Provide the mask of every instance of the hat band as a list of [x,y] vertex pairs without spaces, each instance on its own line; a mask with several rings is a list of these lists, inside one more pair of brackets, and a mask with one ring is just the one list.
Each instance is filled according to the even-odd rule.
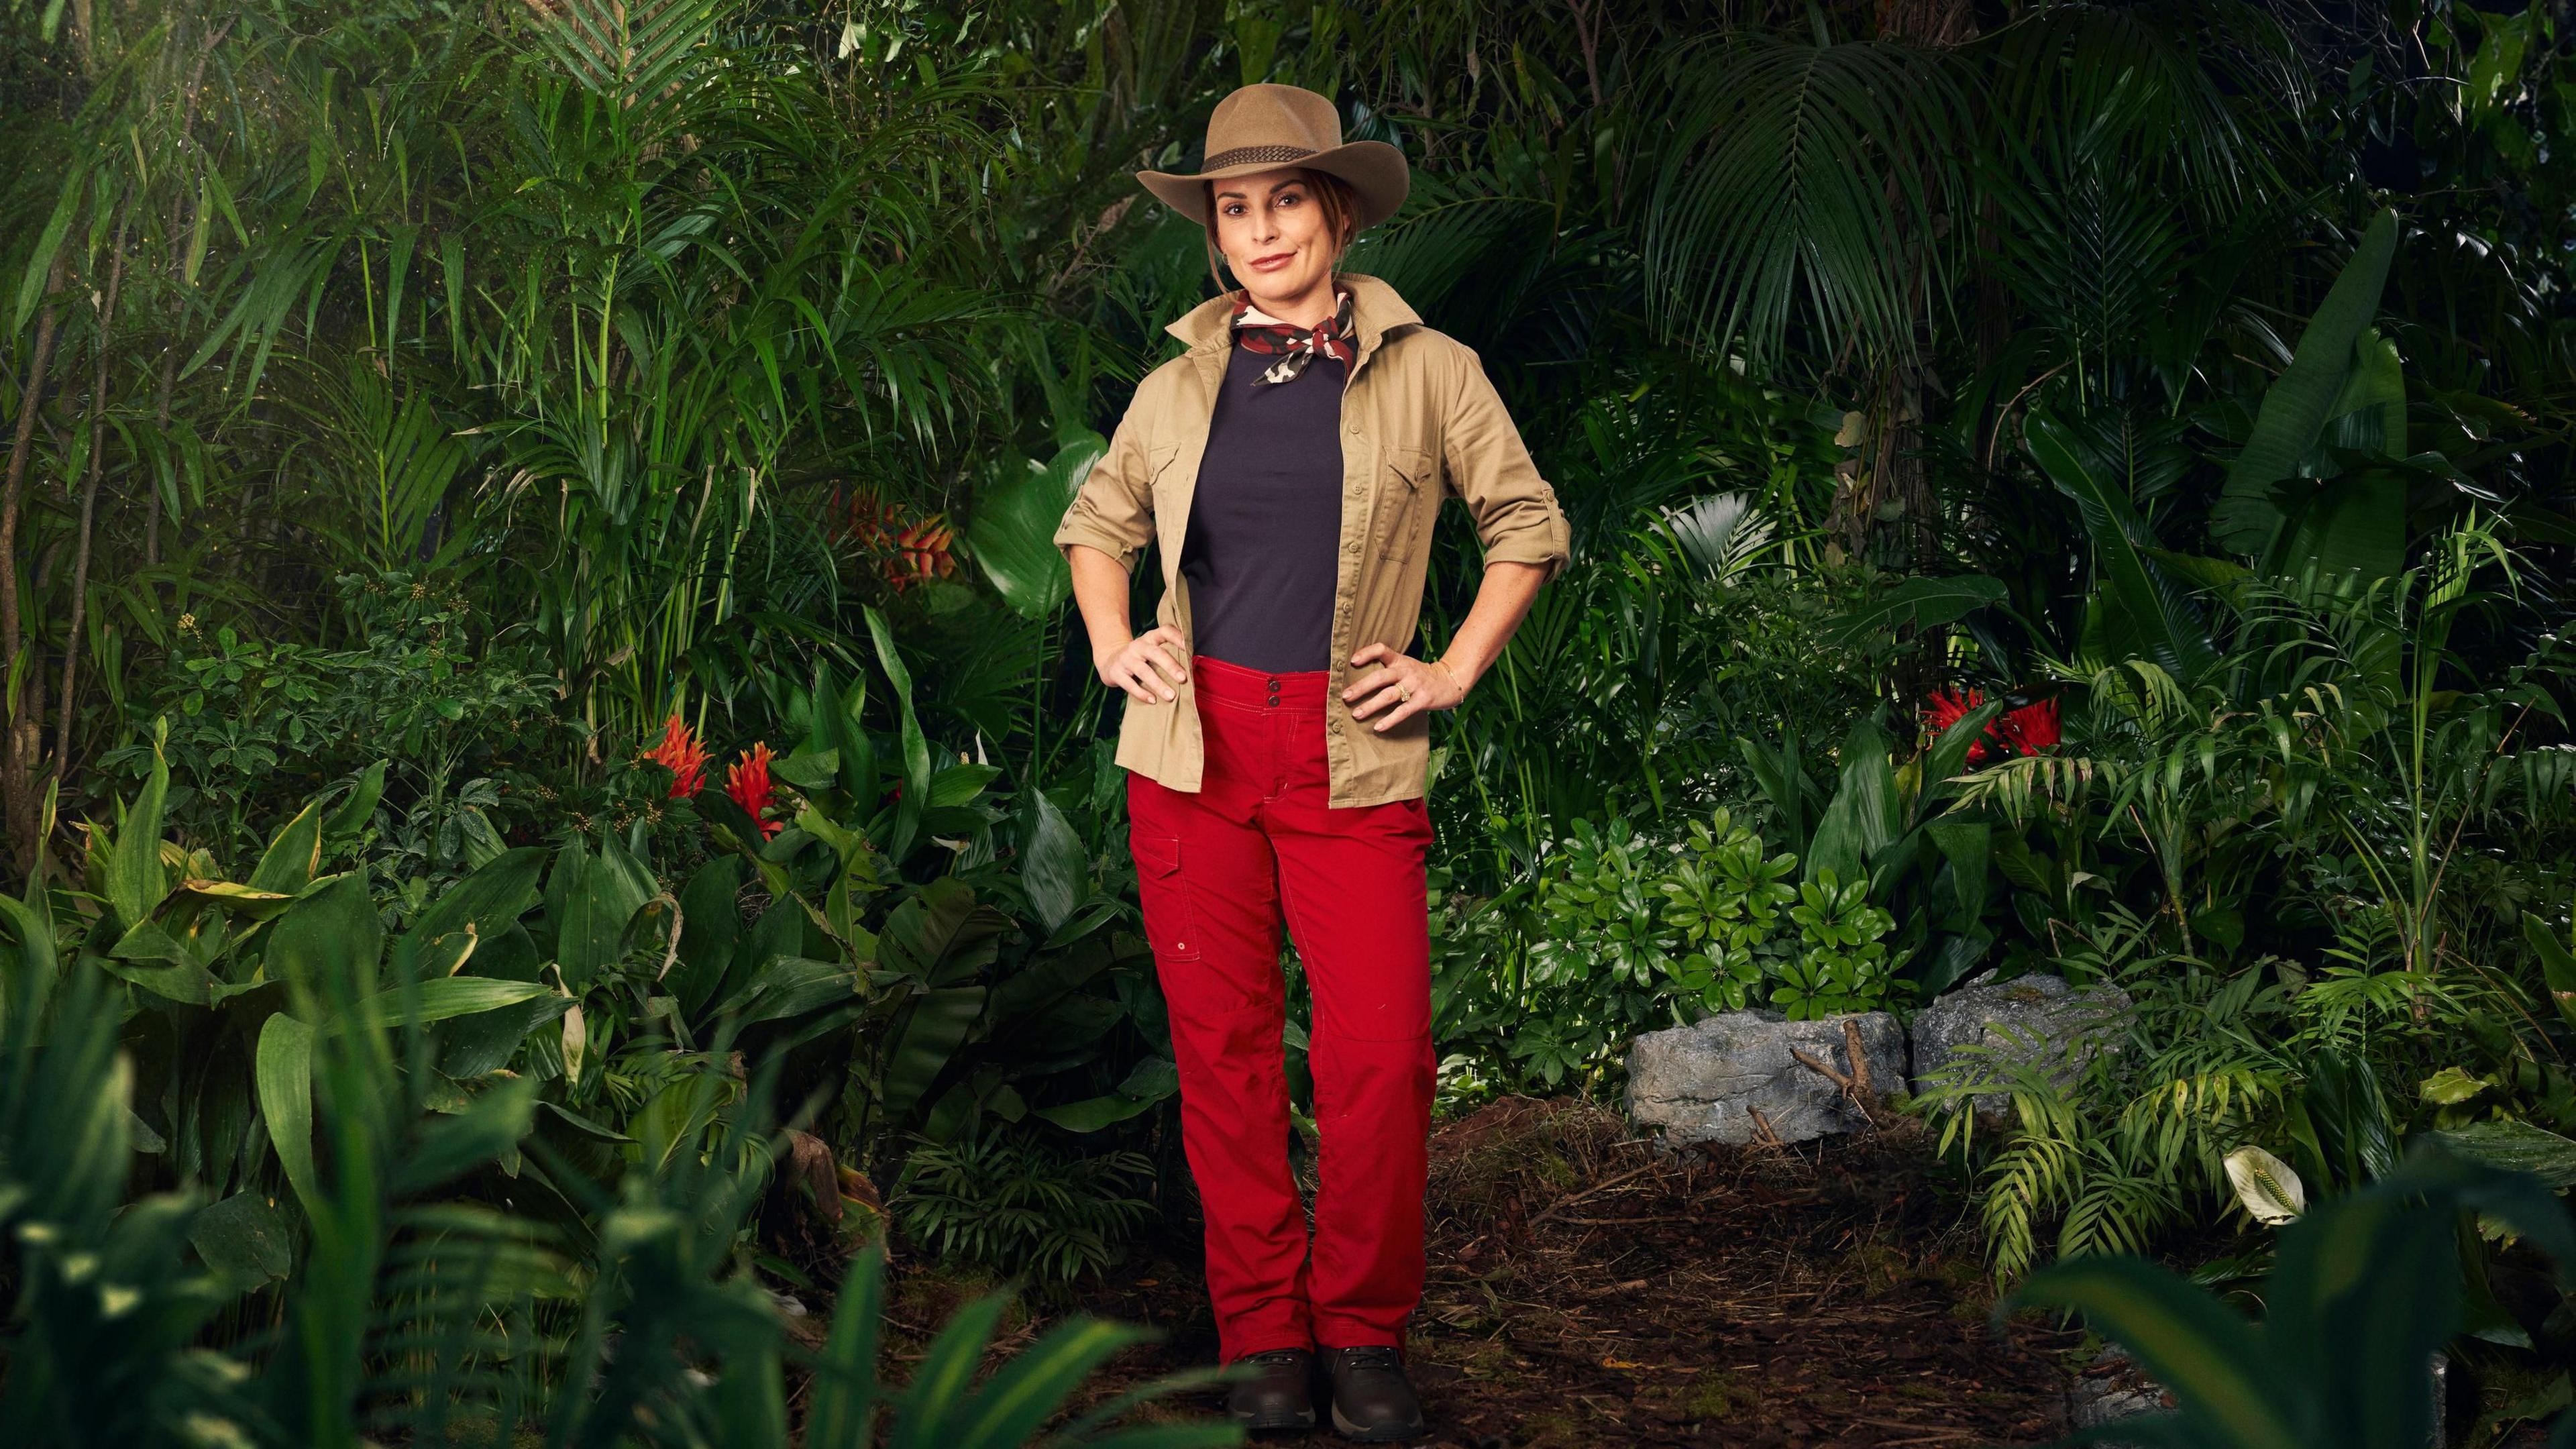
[[1208,157],[1202,162],[1202,171],[1254,162],[1282,163],[1317,154],[1317,148],[1278,144],[1231,148]]

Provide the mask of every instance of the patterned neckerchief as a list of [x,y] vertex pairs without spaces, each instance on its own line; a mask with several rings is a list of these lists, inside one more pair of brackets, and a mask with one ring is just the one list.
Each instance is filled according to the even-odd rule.
[[1355,361],[1354,300],[1350,290],[1337,286],[1335,312],[1311,329],[1299,328],[1252,305],[1248,292],[1240,293],[1231,319],[1236,343],[1251,351],[1279,356],[1257,379],[1256,383],[1282,383],[1296,378],[1317,353],[1339,359],[1348,367]]

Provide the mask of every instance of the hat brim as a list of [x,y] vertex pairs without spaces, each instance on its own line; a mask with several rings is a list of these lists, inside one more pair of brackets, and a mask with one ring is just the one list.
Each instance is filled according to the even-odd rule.
[[1134,173],[1139,182],[1165,204],[1204,226],[1208,220],[1208,200],[1202,183],[1290,167],[1302,167],[1333,174],[1351,185],[1360,200],[1354,230],[1364,229],[1396,213],[1409,191],[1409,167],[1402,152],[1386,142],[1361,140],[1284,162],[1248,162],[1191,175],[1147,170]]

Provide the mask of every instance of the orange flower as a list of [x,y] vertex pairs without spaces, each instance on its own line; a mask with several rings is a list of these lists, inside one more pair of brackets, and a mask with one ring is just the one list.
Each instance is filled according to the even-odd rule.
[[904,530],[896,539],[898,563],[889,570],[892,580],[899,589],[916,579],[951,576],[958,570],[952,548],[954,533],[942,515],[934,514]]
[[673,780],[668,792],[669,799],[694,796],[703,784],[705,770],[711,758],[702,742],[695,738],[679,712],[674,711],[667,720],[663,738],[655,747],[643,753],[642,758],[661,764],[671,771]]
[[744,752],[738,762],[729,767],[726,778],[726,793],[758,823],[764,839],[774,837],[782,827],[781,823],[767,819],[765,813],[775,802],[775,793],[770,774],[771,751],[763,741]]

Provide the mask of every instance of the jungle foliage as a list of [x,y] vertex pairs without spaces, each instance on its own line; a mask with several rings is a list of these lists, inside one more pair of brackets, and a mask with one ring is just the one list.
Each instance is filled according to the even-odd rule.
[[[0,0],[0,690],[9,1074],[0,1147],[7,1402],[93,1443],[221,1420],[249,1443],[353,1442],[360,1433],[783,1443],[782,1374],[812,1376],[802,1433],[866,1443],[875,1387],[873,1238],[1047,1283],[1101,1270],[1150,1216],[1185,1211],[1169,1046],[1126,860],[1114,698],[1091,678],[1049,533],[1173,316],[1208,294],[1200,231],[1140,197],[1129,172],[1187,164],[1212,102],[1252,79],[1309,85],[1413,162],[1409,204],[1348,257],[1483,357],[1571,519],[1575,557],[1435,744],[1433,925],[1444,1091],[1614,1090],[1628,1039],[1717,1010],[1914,1009],[1983,972],[2118,982],[2138,1006],[2080,1071],[1975,1061],[1918,1100],[1970,1188],[2000,1277],[2129,1250],[2192,1251],[2221,1284],[2274,1272],[2277,1249],[2230,1167],[2261,1151],[2321,1204],[2377,1214],[2423,1143],[2576,1184],[2576,769],[2565,636],[2570,555],[2576,61],[2560,10],[2146,2],[1777,7],[1124,3],[947,11],[906,0],[267,0],[225,7]],[[2473,1228],[2460,1238],[2463,1360],[2564,1388],[2576,1316],[2531,1293],[2529,1244]],[[968,1310],[902,1399],[902,1433],[951,1438],[999,1301]],[[1436,544],[1420,654],[1438,652],[1482,572],[1463,514]],[[1050,1410],[1116,1337],[1094,1325],[1007,1368]],[[768,1305],[844,1281],[819,1351]],[[1046,1418],[995,1412],[974,1442],[1020,1442]],[[50,1358],[114,1340],[78,1392]],[[1286,1045],[1308,1137],[1302,1017]]]

